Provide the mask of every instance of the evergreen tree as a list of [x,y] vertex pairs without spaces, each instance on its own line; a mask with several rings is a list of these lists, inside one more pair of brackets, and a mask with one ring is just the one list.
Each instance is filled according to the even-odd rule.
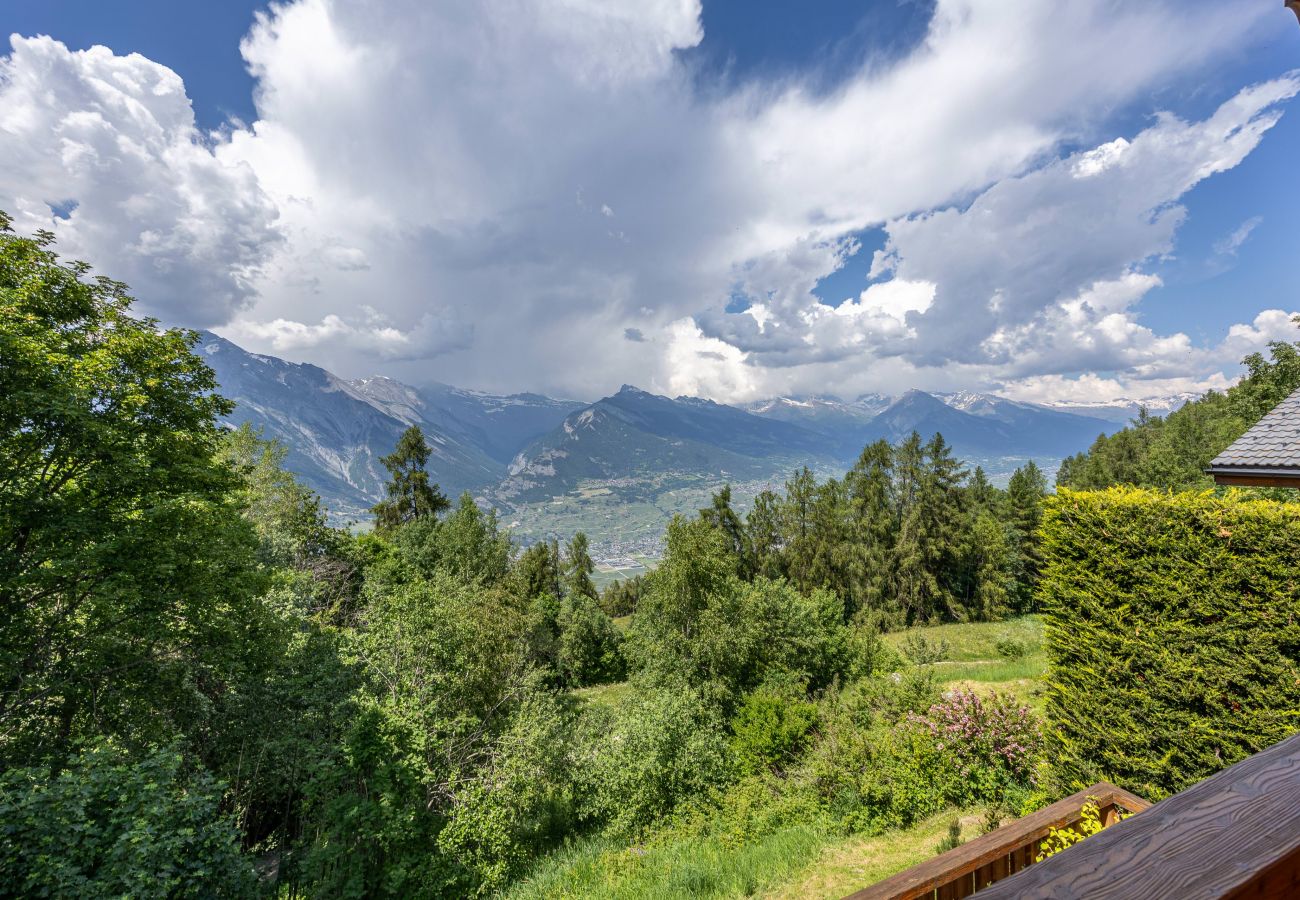
[[997,513],[1001,501],[1000,492],[989,481],[982,467],[977,465],[965,489],[967,504],[972,510],[986,510]]
[[816,487],[811,515],[811,527],[807,542],[808,562],[806,591],[819,587],[832,591],[841,599],[850,596],[852,587],[849,582],[852,558],[849,507],[844,483],[833,478]]
[[599,595],[590,576],[596,569],[589,552],[589,541],[584,532],[577,532],[566,546],[567,566],[565,577],[565,591],[568,596],[581,596],[596,601]]
[[849,558],[846,565],[849,588],[846,600],[851,615],[860,609],[883,608],[891,578],[890,565],[898,528],[892,481],[894,465],[894,451],[887,441],[879,440],[864,448],[853,468],[846,476],[845,482],[849,507]]
[[1016,545],[1016,557],[1019,569],[1015,581],[1017,606],[1022,610],[1029,610],[1041,566],[1041,557],[1038,532],[1041,523],[1043,502],[1046,495],[1046,477],[1031,459],[1013,473],[1008,486],[1007,497],[1008,517]]
[[558,543],[553,539],[549,541],[542,541],[529,546],[520,556],[515,568],[515,578],[518,583],[518,593],[529,600],[548,595],[557,599],[563,593],[562,580],[562,566]]
[[377,530],[386,531],[411,522],[434,517],[450,507],[450,502],[439,490],[437,484],[431,483],[426,467],[431,452],[419,426],[412,425],[402,435],[393,453],[381,458],[381,462],[390,474],[390,480],[386,487],[386,498],[372,508],[376,521]]
[[915,434],[900,448],[899,476],[906,481],[897,488],[901,497],[911,493],[911,502],[903,507],[899,535],[894,554],[894,572],[897,600],[906,622],[928,621],[943,616],[965,618],[965,611],[954,592],[959,570],[963,514],[959,489],[964,472],[940,433],[923,447],[919,447],[919,436]]
[[787,575],[801,591],[810,591],[814,553],[813,515],[817,489],[816,479],[807,467],[803,467],[786,482],[785,496],[780,508],[780,520],[782,539]]
[[757,495],[746,520],[747,541],[752,555],[754,574],[772,578],[780,577],[785,570],[782,552],[781,519],[781,499],[773,491],[765,489]]
[[713,494],[710,506],[700,510],[701,519],[724,534],[736,560],[737,573],[743,578],[752,578],[754,560],[749,538],[744,524],[731,505],[732,492],[730,484],[726,484],[718,491]]

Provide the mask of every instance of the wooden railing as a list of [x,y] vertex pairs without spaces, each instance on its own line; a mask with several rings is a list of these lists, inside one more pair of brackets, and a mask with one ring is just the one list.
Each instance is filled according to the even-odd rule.
[[1148,808],[1150,803],[1108,782],[1101,782],[1067,798],[970,841],[854,894],[845,900],[918,900],[924,898],[947,900],[966,897],[1033,864],[1042,843],[1051,830],[1077,826],[1082,821],[1081,809],[1090,800],[1096,803],[1102,824],[1108,826],[1118,821],[1120,812],[1137,813]]

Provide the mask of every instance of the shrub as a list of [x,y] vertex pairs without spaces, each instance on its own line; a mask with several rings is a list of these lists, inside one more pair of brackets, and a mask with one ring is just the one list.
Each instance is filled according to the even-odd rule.
[[514,870],[531,857],[558,843],[573,823],[572,779],[568,768],[572,722],[553,695],[537,692],[526,697],[507,732],[489,750],[490,762],[453,780],[450,787],[455,796],[449,820],[438,836],[438,846],[473,870],[478,877],[480,894],[499,887]]
[[911,634],[905,640],[903,646],[903,654],[916,665],[927,665],[946,660],[950,652],[949,644],[944,640],[931,641],[919,634]]
[[585,723],[584,750],[579,761],[586,817],[623,836],[637,834],[686,799],[700,797],[727,780],[731,769],[722,724],[710,706],[685,685],[638,690],[612,710],[591,710]]
[[1300,506],[1205,493],[1168,494],[1143,490],[1113,489],[1095,493],[1064,491],[1049,501],[1044,524],[1045,571],[1040,586],[1049,663],[1047,711],[1052,726],[1053,754],[1067,776],[1088,784],[1102,775],[1152,800],[1173,793],[1289,735],[1300,725]]
[[564,598],[560,605],[557,620],[559,634],[557,660],[561,672],[570,685],[583,686],[620,680],[625,674],[625,665],[621,650],[621,637],[610,619],[601,609],[596,600],[581,594]]
[[765,686],[746,697],[732,720],[732,752],[741,771],[750,774],[784,766],[804,748],[817,719],[816,705],[803,699],[802,685],[794,685],[793,689],[776,686]]
[[995,694],[986,700],[969,691],[957,691],[949,694],[924,715],[910,714],[907,723],[934,742],[934,749],[943,754],[955,776],[948,787],[948,800],[961,806],[1001,800],[1010,786],[1030,783],[1042,742],[1038,724],[1025,707],[1015,705],[1011,699]]
[[995,642],[995,648],[1000,656],[1008,660],[1018,660],[1027,655],[1028,649],[1026,644],[1008,636],[1004,636]]
[[56,777],[43,768],[15,768],[0,775],[0,821],[4,837],[0,844],[0,879],[5,894],[37,897],[194,896],[251,896],[257,892],[252,862],[240,853],[234,824],[219,812],[220,788],[205,772],[189,772],[179,753],[162,749],[135,763],[115,748],[101,747],[76,756]]

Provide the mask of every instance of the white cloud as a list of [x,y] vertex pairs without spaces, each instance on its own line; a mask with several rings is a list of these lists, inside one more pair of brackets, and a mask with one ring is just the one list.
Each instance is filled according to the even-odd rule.
[[[19,227],[55,229],[63,247],[132,284],[150,311],[218,329],[258,350],[310,357],[349,376],[382,368],[401,378],[593,396],[626,381],[731,400],[773,391],[968,386],[1128,367],[1134,377],[1206,361],[1183,335],[1155,335],[1135,318],[1142,296],[1159,284],[1143,263],[1170,250],[1182,212],[1174,203],[1196,182],[1239,163],[1266,131],[1294,83],[1280,80],[1243,92],[1205,123],[1164,116],[1136,136],[1109,132],[1108,117],[1251,42],[1266,12],[1215,3],[1045,4],[1032,0],[939,0],[925,40],[892,62],[871,62],[825,94],[796,81],[748,84],[726,96],[700,90],[678,54],[703,39],[698,0],[487,0],[473,5],[406,0],[299,0],[270,6],[241,45],[257,84],[257,122],[199,135],[178,77],[161,66],[100,48],[78,55],[49,40],[18,41],[0,79],[0,206],[19,213]],[[812,291],[857,251],[856,232],[884,223],[890,240],[856,298],[828,306]],[[1097,149],[1058,161],[1059,147],[1091,141]],[[47,203],[78,202],[68,220],[56,218]],[[744,314],[724,312],[736,293],[749,299]]]
[[316,325],[280,318],[268,322],[238,321],[220,332],[237,342],[267,345],[277,353],[294,358],[320,358],[320,352],[336,353],[361,350],[384,360],[426,360],[436,355],[467,346],[472,333],[470,326],[425,315],[411,328],[398,328],[382,313],[372,307],[362,306],[357,317],[345,317],[333,314],[327,315]]
[[874,271],[910,281],[928,281],[937,285],[933,304],[923,313],[908,317],[917,339],[904,351],[913,362],[938,365],[952,361],[1003,366],[1008,374],[1116,368],[1153,364],[1157,355],[1172,357],[1184,351],[1185,335],[1157,336],[1138,324],[1132,306],[1160,281],[1139,267],[1173,251],[1175,234],[1187,211],[1177,202],[1201,180],[1238,165],[1280,117],[1279,104],[1300,92],[1300,76],[1292,75],[1244,89],[1201,122],[1186,122],[1166,113],[1123,145],[1123,152],[1089,150],[994,184],[964,209],[950,208],[890,221],[887,246],[878,256]]
[[[88,261],[113,278],[128,282],[143,299],[143,312],[199,326],[221,323],[254,300],[256,275],[279,246],[275,209],[250,166],[219,160],[198,132],[182,82],[173,71],[137,55],[117,56],[103,46],[73,53],[48,37],[12,37],[10,56],[0,58],[0,207],[14,216],[16,229],[29,232],[43,227],[58,233],[60,254]],[[65,218],[56,216],[51,205],[76,208]]]

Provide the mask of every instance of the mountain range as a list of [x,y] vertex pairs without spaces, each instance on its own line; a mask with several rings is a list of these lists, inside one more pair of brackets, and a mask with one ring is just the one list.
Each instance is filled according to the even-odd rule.
[[849,465],[864,445],[877,439],[902,440],[915,430],[925,437],[941,431],[959,456],[974,461],[1005,461],[1010,467],[1029,457],[1052,461],[1087,447],[1098,434],[1119,428],[1115,415],[1089,415],[977,393],[932,394],[914,389],[896,398],[871,393],[848,401],[833,397],[785,397],[735,407],[693,397],[668,398],[626,385],[616,393],[589,404],[528,393],[499,395],[435,384],[415,387],[382,376],[348,381],[321,368],[248,352],[219,336],[204,333],[198,348],[215,371],[223,393],[237,404],[228,424],[249,423],[288,448],[287,465],[318,493],[336,516],[360,518],[381,495],[386,476],[380,461],[410,424],[420,424],[431,448],[430,473],[449,496],[467,490],[500,506],[559,498],[592,481],[643,495],[684,479],[741,481],[782,477],[799,464],[832,469]]

